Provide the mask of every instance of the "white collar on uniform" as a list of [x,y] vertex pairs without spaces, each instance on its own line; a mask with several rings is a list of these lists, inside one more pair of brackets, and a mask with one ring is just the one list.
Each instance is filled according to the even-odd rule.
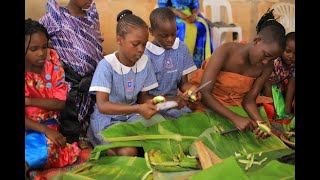
[[[147,42],[146,47],[149,51],[156,55],[162,55],[160,54],[164,53],[165,49],[161,47],[157,46],[150,42]],[[177,49],[179,46],[179,42],[180,42],[179,38],[176,38],[174,43],[172,47],[172,49]]]
[[138,72],[142,71],[145,67],[147,63],[148,59],[148,56],[144,54],[141,57],[136,63],[134,66],[130,67],[123,65],[117,58],[115,54],[117,52],[115,52],[112,54],[106,55],[104,58],[112,67],[118,74],[122,74],[121,70],[122,68],[123,74],[126,74],[132,69],[134,73]]

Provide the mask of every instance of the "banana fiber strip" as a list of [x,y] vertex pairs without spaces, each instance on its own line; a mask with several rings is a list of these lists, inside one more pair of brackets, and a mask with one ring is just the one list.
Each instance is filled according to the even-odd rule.
[[182,139],[195,139],[198,137],[192,136],[183,136],[179,134],[170,134],[166,135],[143,135],[133,136],[115,137],[105,137],[104,140],[108,142],[112,142],[127,141],[145,140],[155,140],[170,139],[178,141],[182,141]]

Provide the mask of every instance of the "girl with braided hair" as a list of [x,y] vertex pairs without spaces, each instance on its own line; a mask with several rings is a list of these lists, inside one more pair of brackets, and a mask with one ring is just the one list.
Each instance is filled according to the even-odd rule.
[[[116,29],[117,35],[117,42],[119,46],[119,50],[111,54],[107,55],[99,62],[94,74],[89,91],[96,95],[96,103],[93,114],[91,116],[87,136],[94,146],[104,144],[108,144],[99,133],[103,130],[116,123],[121,122],[131,122],[143,117],[148,120],[159,111],[158,107],[153,103],[152,98],[149,94],[148,91],[158,86],[151,62],[148,57],[144,53],[145,47],[148,40],[149,33],[147,24],[139,17],[135,15],[129,10],[123,10],[117,17],[117,25]],[[108,155],[127,156],[136,156],[138,152],[136,147],[119,147],[106,150]],[[138,100],[141,104],[137,104]]]
[[[225,43],[216,49],[210,58],[203,74],[201,82],[204,83],[211,80],[213,82],[201,90],[202,96],[202,103],[233,123],[235,127],[241,131],[252,130],[259,137],[265,138],[269,135],[257,128],[257,123],[265,123],[265,122],[258,110],[257,101],[265,100],[258,96],[267,80],[270,76],[273,68],[273,60],[282,55],[285,48],[285,29],[280,23],[276,21],[271,11],[267,11],[261,18],[256,27],[257,33],[252,43],[244,44],[235,42]],[[229,109],[230,106],[238,106],[243,108],[249,117],[244,117]]]
[[61,167],[74,163],[77,159],[81,150],[78,146],[77,143],[71,144],[66,143],[66,138],[57,130],[58,126],[58,119],[59,111],[63,110],[65,106],[66,95],[67,91],[67,86],[64,79],[64,71],[59,61],[57,53],[53,50],[49,50],[51,56],[47,57],[48,47],[48,41],[49,37],[46,28],[36,21],[27,18],[25,21],[25,157],[26,167],[32,169],[40,168]]

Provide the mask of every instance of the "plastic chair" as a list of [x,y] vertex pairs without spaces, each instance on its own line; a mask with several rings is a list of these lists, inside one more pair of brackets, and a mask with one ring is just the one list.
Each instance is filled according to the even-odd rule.
[[[276,3],[270,8],[275,10],[273,12],[276,18],[278,18],[277,21],[282,24],[285,28],[287,33],[295,31],[295,5],[291,3],[281,2],[277,3]],[[277,17],[278,15],[279,17],[279,18]]]
[[[203,0],[203,3],[204,15],[207,19],[209,17],[208,13],[205,11],[208,5],[211,9],[211,18],[209,24],[213,29],[212,33],[215,48],[219,46],[225,42],[226,41],[225,37],[227,32],[232,32],[233,34],[233,40],[237,40],[238,42],[242,41],[242,29],[241,27],[234,24],[233,19],[231,6],[229,1],[227,0]],[[225,8],[227,16],[227,21],[225,22],[223,17],[221,13],[222,8]]]

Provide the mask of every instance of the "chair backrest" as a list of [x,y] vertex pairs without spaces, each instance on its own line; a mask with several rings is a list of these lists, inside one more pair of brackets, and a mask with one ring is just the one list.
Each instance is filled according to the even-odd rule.
[[224,17],[221,13],[225,11],[222,11],[223,7],[226,11],[227,17],[227,24],[232,24],[233,22],[232,9],[229,1],[227,0],[203,0],[203,5],[204,15],[206,18],[210,18],[208,13],[206,11],[206,7],[209,6],[210,6],[211,10],[211,22],[224,22]]
[[276,20],[279,22],[285,27],[287,33],[295,31],[295,5],[291,3],[282,2],[276,3],[270,8],[275,10],[273,11],[276,18],[278,18],[278,17],[280,18]]

